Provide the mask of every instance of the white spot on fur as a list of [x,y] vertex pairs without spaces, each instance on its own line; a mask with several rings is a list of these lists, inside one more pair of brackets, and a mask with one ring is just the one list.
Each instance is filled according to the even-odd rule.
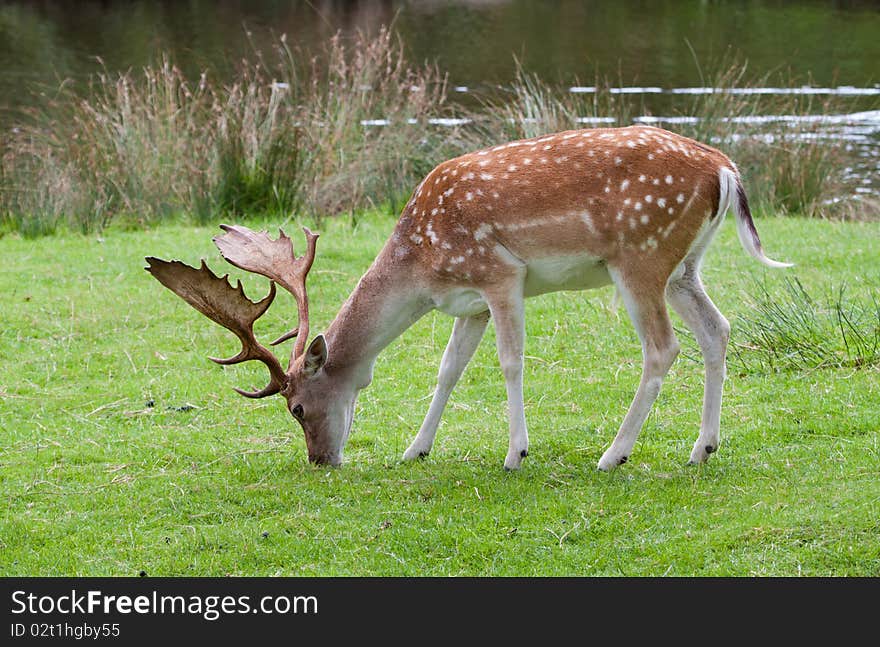
[[486,223],[482,223],[477,229],[474,233],[474,239],[479,242],[487,237],[491,233],[492,229],[491,225]]
[[623,181],[620,186],[620,192],[624,191],[628,188],[630,183],[629,180],[623,180]]
[[643,224],[648,224],[648,223],[650,219],[648,215],[642,215],[640,218],[640,222]]
[[431,222],[429,222],[426,228],[425,233],[428,237],[432,244],[435,244],[440,240],[434,231],[433,231]]
[[673,178],[671,175],[667,175],[665,179],[665,181],[666,183],[671,185],[673,182]]
[[664,208],[666,204],[666,202],[665,198],[658,198],[657,203],[657,204],[660,208]]
[[676,198],[676,201],[680,204],[684,202],[685,198],[684,194],[683,193],[679,193]]
[[472,201],[473,199],[473,193],[471,192],[466,192],[465,197],[467,201]]
[[645,200],[647,203],[651,203],[653,200],[653,196],[649,194],[645,196]]

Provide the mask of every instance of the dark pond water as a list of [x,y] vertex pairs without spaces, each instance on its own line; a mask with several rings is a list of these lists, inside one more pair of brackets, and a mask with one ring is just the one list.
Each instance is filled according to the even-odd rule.
[[844,99],[830,133],[852,139],[868,158],[880,158],[880,2],[685,1],[463,0],[327,0],[291,1],[269,0],[111,1],[0,1],[0,132],[13,121],[18,110],[41,100],[35,90],[56,86],[62,78],[83,82],[103,65],[112,72],[154,63],[163,52],[194,77],[204,70],[221,79],[229,75],[239,59],[287,34],[288,41],[305,50],[318,48],[334,33],[372,32],[392,22],[413,61],[433,61],[448,74],[455,96],[465,100],[475,92],[507,83],[513,77],[517,58],[527,70],[563,87],[588,87],[598,78],[609,78],[629,92],[640,94],[649,114],[663,114],[671,99],[706,85],[699,68],[709,68],[727,53],[748,61],[751,74],[773,73],[776,83],[789,85],[790,79]]
[[60,78],[82,78],[99,69],[98,56],[110,70],[141,66],[156,60],[158,52],[165,52],[193,75],[206,69],[223,78],[240,58],[283,33],[304,48],[318,47],[334,32],[372,31],[393,22],[414,61],[435,60],[457,86],[477,87],[509,81],[515,69],[514,57],[546,80],[571,85],[592,81],[597,73],[630,85],[685,87],[703,84],[694,57],[706,66],[730,50],[746,58],[755,74],[780,70],[812,85],[874,87],[880,82],[880,2],[822,2],[614,1],[606,2],[514,0],[306,1],[253,0],[247,1],[76,1],[0,2],[0,106],[7,108],[25,99],[23,89],[35,82],[54,82]]

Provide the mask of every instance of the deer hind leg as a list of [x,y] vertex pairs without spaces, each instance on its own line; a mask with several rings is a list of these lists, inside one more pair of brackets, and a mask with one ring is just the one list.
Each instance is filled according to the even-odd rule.
[[670,281],[666,291],[668,301],[686,325],[694,334],[701,349],[705,366],[705,382],[700,434],[691,452],[690,463],[699,463],[708,459],[709,455],[718,449],[722,393],[725,376],[725,359],[730,327],[728,322],[715,306],[706,294],[694,264],[685,262],[685,273],[678,280]]
[[645,421],[659,393],[663,380],[679,351],[679,344],[674,335],[664,299],[664,286],[654,277],[638,276],[609,268],[612,277],[622,297],[641,342],[643,355],[643,371],[639,386],[627,413],[611,446],[605,451],[598,464],[599,470],[608,471],[625,462],[629,456]]
[[442,358],[438,376],[438,382],[427,414],[415,438],[403,455],[403,460],[411,460],[427,456],[431,449],[441,417],[451,393],[480,343],[489,319],[489,311],[469,317],[456,318],[452,333]]

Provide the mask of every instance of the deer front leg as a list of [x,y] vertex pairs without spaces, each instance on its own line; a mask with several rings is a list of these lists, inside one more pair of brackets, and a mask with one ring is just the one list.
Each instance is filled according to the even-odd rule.
[[479,344],[482,338],[490,316],[488,311],[469,317],[456,318],[452,333],[441,361],[437,385],[429,409],[416,437],[403,455],[403,460],[411,460],[427,456],[432,447],[440,420],[450,395]]
[[631,277],[613,270],[611,274],[620,292],[641,341],[643,354],[643,371],[639,386],[628,411],[612,444],[604,453],[598,464],[599,470],[608,471],[627,461],[644,423],[659,393],[663,380],[679,351],[679,345],[674,335],[664,300],[664,286],[651,281],[646,277]]
[[523,458],[528,455],[528,437],[524,411],[523,383],[524,347],[525,330],[524,315],[524,301],[521,284],[498,298],[489,298],[490,311],[495,322],[497,350],[502,371],[504,376],[508,400],[510,437],[509,448],[504,464],[505,470],[514,470],[519,468]]

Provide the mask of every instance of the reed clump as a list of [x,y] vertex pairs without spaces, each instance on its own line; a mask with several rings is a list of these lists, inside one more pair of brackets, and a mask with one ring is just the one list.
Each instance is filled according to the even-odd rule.
[[282,36],[270,58],[259,56],[242,64],[235,81],[221,86],[204,75],[193,84],[167,59],[138,73],[98,74],[83,92],[66,83],[6,137],[0,150],[0,214],[3,228],[37,236],[64,226],[85,231],[98,230],[115,220],[143,226],[178,217],[203,221],[227,214],[289,216],[291,212],[319,216],[400,201],[436,162],[456,152],[454,132],[429,127],[428,119],[447,115],[446,80],[434,66],[411,67],[405,60],[401,43],[386,29],[373,38],[361,34],[350,44],[337,35],[320,55],[311,59],[293,50]]
[[833,367],[842,368],[868,368],[880,365],[880,303],[873,294],[863,298],[851,296],[843,284],[831,289],[823,296],[812,295],[797,278],[783,280],[781,288],[772,289],[764,282],[755,281],[749,297],[749,314],[737,319],[728,360],[732,370],[742,373],[788,371],[801,371]]
[[[327,216],[381,206],[397,212],[422,177],[439,162],[472,149],[572,128],[629,124],[648,111],[638,95],[622,93],[617,85],[598,78],[590,92],[573,93],[518,68],[513,82],[469,109],[448,101],[446,77],[433,65],[409,65],[400,40],[385,28],[373,36],[359,35],[349,42],[337,34],[318,55],[307,55],[289,46],[283,35],[265,56],[259,52],[242,63],[233,81],[218,84],[207,73],[191,81],[167,58],[138,72],[97,74],[85,88],[67,82],[45,96],[0,142],[0,230],[37,236],[64,227],[86,231],[99,230],[112,222],[141,227],[176,218],[204,222],[230,216]],[[816,106],[814,97],[788,93],[769,98],[746,90],[767,85],[768,78],[749,78],[745,63],[722,61],[706,84],[718,90],[695,95],[683,110],[687,118],[660,119],[657,124],[719,147],[740,165],[758,212],[861,219],[877,218],[878,203],[867,195],[856,201],[853,176],[844,174],[853,157],[843,142],[828,137],[820,119],[798,119],[837,111],[833,97]],[[764,115],[769,113],[793,117],[769,133]]]

